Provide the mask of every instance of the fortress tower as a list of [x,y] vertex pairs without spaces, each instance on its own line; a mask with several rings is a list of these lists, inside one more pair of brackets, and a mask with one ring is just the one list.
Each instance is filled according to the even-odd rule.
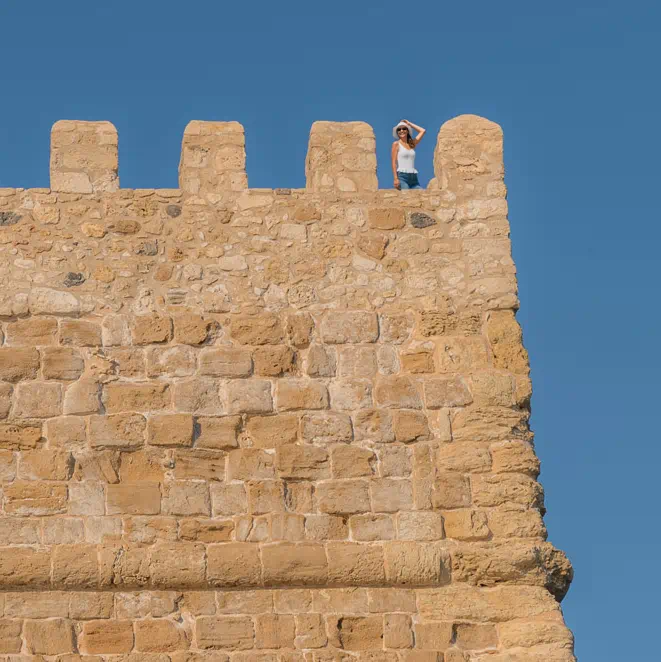
[[572,662],[574,648],[559,607],[571,579],[570,562],[546,540],[542,490],[528,422],[531,391],[528,360],[515,314],[518,304],[515,268],[511,258],[500,127],[477,116],[460,116],[441,127],[434,157],[435,178],[427,190],[378,190],[373,129],[363,123],[316,122],[310,134],[306,189],[248,189],[243,128],[236,122],[190,122],[184,134],[178,190],[128,190],[119,188],[117,134],[109,122],[58,122],[52,130],[51,189],[0,189],[0,660],[184,662]]

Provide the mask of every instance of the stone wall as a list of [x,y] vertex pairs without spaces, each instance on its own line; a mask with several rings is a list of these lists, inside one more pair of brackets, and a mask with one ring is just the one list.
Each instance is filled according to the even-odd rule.
[[243,128],[237,123],[192,122],[185,131],[177,190],[120,190],[115,129],[108,123],[58,122],[52,132],[51,189],[0,189],[0,659],[172,661],[349,662],[568,662],[575,659],[559,605],[571,579],[571,565],[546,539],[542,490],[528,422],[531,388],[527,356],[514,313],[518,303],[503,180],[501,129],[485,119],[462,115],[440,129],[430,189],[417,191],[377,190],[374,132],[364,122],[313,124],[303,190],[247,188]]

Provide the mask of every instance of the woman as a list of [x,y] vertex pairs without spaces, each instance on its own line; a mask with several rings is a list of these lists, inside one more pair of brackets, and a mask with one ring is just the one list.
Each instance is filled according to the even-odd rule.
[[[417,171],[414,166],[415,156],[415,148],[425,134],[425,129],[409,122],[408,120],[402,120],[394,127],[393,132],[394,137],[398,139],[392,145],[392,165],[394,177],[394,187],[399,190],[420,188]],[[412,138],[411,129],[415,129],[418,133],[416,138]]]

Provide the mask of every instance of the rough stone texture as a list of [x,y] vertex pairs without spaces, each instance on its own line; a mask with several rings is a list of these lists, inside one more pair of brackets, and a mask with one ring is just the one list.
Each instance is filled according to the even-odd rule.
[[0,481],[0,655],[65,662],[127,659],[136,662],[362,660],[393,662],[572,661],[572,640],[558,606],[572,578],[568,559],[546,541],[538,463],[528,422],[531,389],[527,356],[515,314],[518,298],[508,236],[500,127],[482,118],[462,115],[442,126],[434,159],[436,177],[427,191],[377,190],[374,133],[365,123],[315,123],[311,131],[306,190],[247,189],[244,130],[237,122],[190,122],[183,139],[179,190],[120,190],[117,175],[117,134],[109,123],[62,122],[53,127],[50,189],[0,189]]

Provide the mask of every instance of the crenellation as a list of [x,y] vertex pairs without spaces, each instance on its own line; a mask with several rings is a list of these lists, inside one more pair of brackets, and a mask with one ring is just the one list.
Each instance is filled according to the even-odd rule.
[[53,129],[50,189],[0,189],[0,525],[0,654],[84,659],[240,660],[315,661],[330,659],[455,662],[540,659],[573,662],[572,639],[558,606],[573,576],[567,558],[547,541],[542,487],[529,424],[531,388],[528,357],[515,313],[519,306],[503,180],[501,129],[482,117],[460,116],[441,127],[434,159],[435,177],[427,190],[401,191],[377,189],[374,131],[364,122],[316,122],[311,130],[304,189],[248,189],[243,128],[236,122],[192,122],[185,128],[178,189],[119,189],[116,130],[109,123],[60,122]]

